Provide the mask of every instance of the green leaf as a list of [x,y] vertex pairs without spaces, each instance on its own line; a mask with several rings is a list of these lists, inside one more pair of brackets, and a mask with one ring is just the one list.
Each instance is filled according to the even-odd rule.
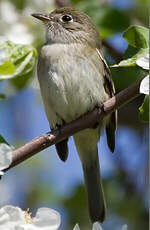
[[[105,38],[104,37],[112,35],[116,33],[121,32],[126,29],[129,25],[130,24],[130,20],[128,16],[122,11],[120,11],[116,9],[108,7],[105,6],[104,11],[103,17],[98,21],[98,24],[100,28],[100,31],[101,37]],[[119,20],[119,24],[118,22]]]
[[124,67],[126,68],[120,67],[116,68],[112,67],[110,68],[113,80],[115,85],[116,91],[120,91],[126,88],[137,81],[144,77],[147,73],[145,70],[137,66],[130,66],[128,67]]
[[126,39],[129,45],[134,46],[132,47],[143,48],[148,48],[149,46],[149,30],[147,28],[140,26],[131,26],[124,32],[123,36],[125,40]]
[[3,64],[3,65],[0,66],[0,80],[11,79],[13,79],[17,77],[24,76],[33,70],[35,64],[37,53],[36,49],[33,47],[29,45],[25,45],[15,44],[9,41],[5,41],[7,42],[0,43],[0,47],[5,53],[5,60]]
[[6,98],[5,94],[0,93],[0,100],[5,100]]
[[16,89],[19,90],[23,89],[27,84],[30,78],[32,77],[33,71],[30,72],[26,74],[21,76],[22,77],[18,76],[16,77],[11,80],[11,82]]
[[6,75],[13,74],[15,71],[15,67],[11,62],[7,61],[6,61],[1,65],[0,66],[0,75]]
[[144,122],[148,122],[149,120],[149,95],[146,95],[144,101],[142,105],[139,109],[140,113],[140,119]]
[[136,66],[136,60],[144,56],[149,53],[149,44],[148,29],[144,27],[140,26],[131,26],[124,32],[123,37],[127,40],[128,44],[128,47],[124,55],[125,60],[123,60],[118,64],[117,64],[112,67],[123,67]]
[[147,26],[148,28],[149,26],[149,0],[134,0],[136,3],[136,7],[134,9],[134,17],[137,18],[140,23]]
[[26,3],[27,5],[26,1],[21,1],[23,0],[19,1],[21,0],[13,0],[13,3],[18,11],[18,9],[21,10],[25,9]]
[[[121,62],[112,66],[113,67],[123,67],[134,66],[138,65],[136,63],[136,60],[140,58],[141,57],[145,56],[149,51],[149,49],[141,49],[133,48],[129,46],[125,54],[125,56],[131,56],[132,55],[132,57],[121,61]],[[134,52],[135,54],[134,55],[133,54]],[[137,52],[136,54],[135,52]]]
[[8,144],[6,140],[0,135],[0,143],[4,143]]

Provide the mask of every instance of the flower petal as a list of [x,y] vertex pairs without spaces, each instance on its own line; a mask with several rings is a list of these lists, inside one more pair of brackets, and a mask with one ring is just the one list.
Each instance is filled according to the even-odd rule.
[[33,225],[36,226],[41,227],[38,229],[50,230],[54,230],[58,229],[58,228],[60,225],[61,217],[60,219],[60,214],[56,211],[52,209],[46,208],[39,208],[37,212],[35,218],[33,218]]
[[78,224],[77,223],[73,229],[74,230],[80,230],[80,229]]
[[0,146],[0,171],[8,167],[9,167],[10,163],[11,165],[12,159],[12,148],[8,145],[4,143],[1,143]]
[[141,81],[140,88],[140,93],[147,94],[148,96],[149,92],[149,75],[148,75]]
[[36,218],[31,218],[29,222],[28,220],[27,222],[26,213],[28,213],[22,210],[18,207],[10,206],[5,206],[0,209],[0,230],[45,230],[57,230],[60,224],[60,217],[59,213],[54,210],[47,208],[42,208],[38,209],[37,213],[35,217]]
[[1,47],[0,49],[0,65],[2,65],[4,63],[5,59],[5,53],[3,49]]
[[20,226],[20,224],[24,223],[24,214],[22,210],[18,207],[9,206],[9,205],[7,206],[3,206],[5,207],[0,208],[0,229],[3,230],[17,230],[16,226]]
[[92,230],[103,230],[99,222],[95,222],[93,225],[93,226]]
[[127,230],[127,225],[125,225],[127,224],[123,225],[121,230]]
[[147,54],[147,55],[136,60],[136,64],[144,69],[150,70],[149,69],[149,54]]

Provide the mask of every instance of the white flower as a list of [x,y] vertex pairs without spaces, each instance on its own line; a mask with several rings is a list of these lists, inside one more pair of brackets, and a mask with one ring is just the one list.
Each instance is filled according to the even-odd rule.
[[8,23],[12,23],[12,24],[16,22],[18,19],[18,14],[16,10],[14,5],[10,2],[6,0],[7,1],[2,1],[1,3],[0,12],[1,16],[1,20],[3,20]]
[[[144,55],[146,56],[140,58],[136,60],[136,64],[142,68],[148,70],[149,70],[149,54]],[[140,93],[147,94],[149,94],[149,75],[148,75],[141,81],[140,88]]]
[[[93,225],[92,230],[103,230],[99,222],[95,222]],[[79,225],[77,223],[73,229],[74,230],[80,230]]]
[[5,34],[5,38],[6,36],[7,40],[9,40],[15,43],[22,44],[31,44],[33,41],[33,37],[30,32],[29,34],[28,27],[26,25],[19,22],[17,23],[16,23],[12,26],[10,28]]
[[74,230],[80,230],[80,229],[78,224],[77,223],[73,229]]
[[100,222],[95,222],[93,225],[93,226],[92,230],[103,230],[99,223]]
[[144,69],[149,70],[149,54],[144,55],[146,56],[140,58],[136,60],[136,64]]
[[127,230],[127,225],[125,225],[127,224],[123,225],[121,230]]
[[140,93],[145,94],[147,94],[148,96],[149,92],[149,75],[148,75],[141,81],[140,88]]
[[[93,225],[93,226],[92,230],[103,230],[99,222],[95,222]],[[74,230],[80,230],[79,226],[77,223],[73,229]],[[122,230],[127,230],[127,225],[123,225],[121,229]]]
[[3,230],[57,230],[60,225],[60,217],[59,213],[54,210],[47,208],[42,208],[38,209],[38,210],[35,217],[32,218],[30,213],[28,211],[24,211],[19,208],[20,207],[9,206],[5,206],[0,209],[0,229]]
[[[59,228],[60,224],[60,219],[61,221],[60,215],[58,212],[52,209],[46,208],[39,208],[36,213],[35,217],[31,217],[31,213],[29,213],[29,210],[25,211],[21,210],[21,208],[9,205],[1,208],[0,209],[0,230],[56,230]],[[103,230],[99,222],[94,222],[92,230]],[[74,230],[80,230],[79,226],[77,223],[73,229]],[[127,225],[124,225],[121,230],[127,230]]]
[[1,143],[0,146],[0,176],[4,174],[2,171],[3,170],[7,168],[8,168],[12,161],[12,147],[11,147],[8,145],[4,143]]

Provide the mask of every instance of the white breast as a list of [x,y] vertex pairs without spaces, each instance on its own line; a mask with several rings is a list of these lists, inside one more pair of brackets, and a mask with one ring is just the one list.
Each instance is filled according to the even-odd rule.
[[44,104],[48,119],[53,129],[57,124],[62,124],[64,120],[65,122],[69,122],[73,120],[82,115],[88,111],[92,110],[96,105],[101,105],[108,97],[105,92],[103,85],[103,78],[100,72],[92,62],[91,60],[83,56],[79,57],[78,55],[78,49],[80,50],[79,44],[75,49],[73,45],[52,44],[54,45],[44,46],[41,51],[40,60],[38,64],[38,76],[39,80]]

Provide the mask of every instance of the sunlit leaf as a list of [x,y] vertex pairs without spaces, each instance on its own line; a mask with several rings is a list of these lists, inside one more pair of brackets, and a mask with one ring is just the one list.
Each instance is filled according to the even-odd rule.
[[5,76],[4,79],[6,78],[7,80],[8,76],[8,75],[13,74],[14,74],[15,70],[15,66],[13,65],[14,64],[8,61],[6,61],[1,65],[0,66],[0,81],[1,79],[1,75]]
[[[148,43],[148,39],[147,35],[148,29],[144,27],[138,26],[131,26],[124,32],[123,36],[128,42],[128,47],[124,55],[124,60],[123,60],[119,63],[114,65],[113,67],[124,67],[135,66],[137,65],[137,61],[146,56],[146,58],[148,53],[149,53]],[[145,59],[144,60],[145,62]]]
[[[121,67],[136,66],[137,64],[137,60],[142,57],[148,53],[148,49],[139,49],[137,50],[136,48],[137,53],[135,54],[130,58],[123,60],[119,63],[114,65],[113,67]],[[130,52],[133,52],[133,49],[129,47],[127,51],[129,56],[131,55]],[[127,56],[127,54],[124,55]],[[135,49],[134,50],[135,52]]]
[[15,44],[9,41],[5,41],[7,42],[0,43],[0,48],[4,50],[5,54],[5,60],[4,64],[0,66],[0,80],[11,79],[13,79],[19,76],[19,77],[27,74],[33,70],[35,64],[37,53],[35,48],[29,45],[25,45]]
[[134,46],[132,47],[143,48],[148,48],[149,46],[149,30],[147,28],[140,26],[131,26],[124,32],[123,36],[125,40],[126,39],[129,45]]

